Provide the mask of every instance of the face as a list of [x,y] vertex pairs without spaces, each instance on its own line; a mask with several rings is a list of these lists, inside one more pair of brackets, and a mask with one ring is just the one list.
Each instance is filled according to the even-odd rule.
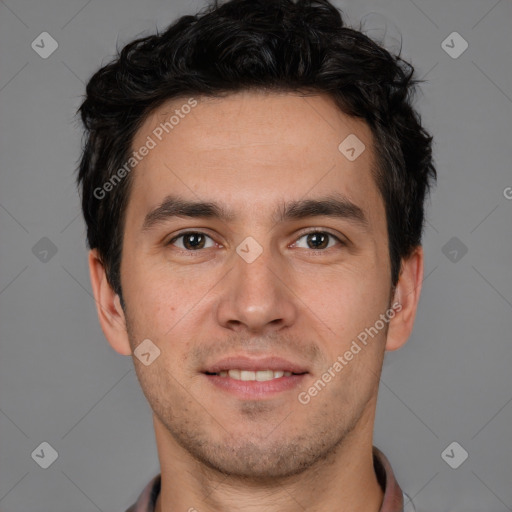
[[[169,440],[208,466],[229,474],[254,477],[294,475],[328,456],[356,428],[362,428],[375,399],[388,327],[389,309],[392,302],[385,208],[370,171],[374,161],[371,131],[364,122],[343,115],[327,97],[246,92],[219,99],[201,99],[168,133],[157,128],[188,100],[170,102],[149,117],[139,131],[133,145],[137,149],[151,138],[156,144],[134,169],[122,248],[121,281],[125,305],[124,315],[131,351],[148,338],[161,352],[148,367],[134,358],[138,379],[159,423],[164,427]],[[337,146],[352,133],[365,145],[365,150],[352,162]]]

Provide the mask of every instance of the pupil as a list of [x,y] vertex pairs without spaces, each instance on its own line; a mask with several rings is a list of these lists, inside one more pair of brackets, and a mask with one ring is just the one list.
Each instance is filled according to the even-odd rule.
[[326,246],[325,241],[327,240],[327,236],[325,234],[321,233],[313,233],[308,236],[308,244],[311,248],[311,246],[310,242],[312,242],[313,247],[312,248],[316,249],[321,248]]
[[200,246],[204,245],[204,238],[201,234],[197,233],[191,233],[185,237],[185,243],[184,245],[188,248],[197,248]]

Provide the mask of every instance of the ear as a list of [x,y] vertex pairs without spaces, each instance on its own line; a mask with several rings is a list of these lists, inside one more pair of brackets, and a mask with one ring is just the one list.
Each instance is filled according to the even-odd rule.
[[395,309],[395,316],[390,320],[385,350],[393,351],[403,346],[411,335],[422,286],[424,259],[422,246],[418,246],[408,258],[402,260],[401,270],[398,283],[397,283],[391,307]]
[[114,350],[123,355],[131,355],[132,353],[127,332],[125,315],[121,305],[119,296],[114,292],[107,279],[105,269],[103,265],[96,249],[89,251],[89,269],[92,288],[96,304],[98,317],[103,333]]

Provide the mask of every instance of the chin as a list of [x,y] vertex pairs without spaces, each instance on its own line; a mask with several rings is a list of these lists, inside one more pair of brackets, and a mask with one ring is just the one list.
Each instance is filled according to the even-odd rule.
[[238,441],[236,445],[225,443],[209,443],[184,446],[198,461],[213,470],[229,477],[270,484],[277,479],[282,479],[294,476],[312,468],[317,463],[332,457],[335,451],[335,443],[328,443],[317,440],[312,440],[311,436],[297,436],[292,440],[276,440],[270,444],[268,439],[254,442],[255,436],[249,435],[252,440]]

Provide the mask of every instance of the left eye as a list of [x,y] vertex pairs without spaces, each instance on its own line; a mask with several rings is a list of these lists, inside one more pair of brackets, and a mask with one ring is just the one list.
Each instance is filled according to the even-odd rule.
[[[326,249],[331,247],[336,244],[330,244],[330,241],[341,243],[339,239],[330,233],[326,232],[318,231],[314,231],[306,234],[300,237],[294,244],[294,246],[311,249],[317,250],[321,250]],[[302,245],[298,245],[301,239],[305,239],[306,246]]]
[[[212,239],[207,235],[203,233],[199,232],[187,232],[179,235],[170,240],[169,244],[175,245],[180,249],[192,251],[206,248],[213,247],[214,243]],[[212,243],[208,247],[206,244],[208,238]],[[181,240],[181,243],[174,243],[179,240]]]

